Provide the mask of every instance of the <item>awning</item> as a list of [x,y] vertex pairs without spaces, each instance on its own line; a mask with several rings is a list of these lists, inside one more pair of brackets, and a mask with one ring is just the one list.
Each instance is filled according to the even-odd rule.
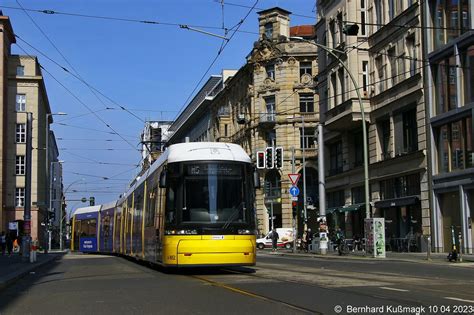
[[419,202],[419,196],[407,196],[409,197],[404,197],[392,199],[388,199],[374,202],[374,207],[376,208],[380,208],[397,207],[402,206],[411,205],[415,204]]
[[361,204],[346,205],[342,207],[339,207],[338,211],[341,212],[346,212],[357,211],[366,205],[363,203],[359,203]]
[[326,211],[326,215],[329,214],[331,214],[338,210],[340,207],[330,207],[332,208],[327,208]]

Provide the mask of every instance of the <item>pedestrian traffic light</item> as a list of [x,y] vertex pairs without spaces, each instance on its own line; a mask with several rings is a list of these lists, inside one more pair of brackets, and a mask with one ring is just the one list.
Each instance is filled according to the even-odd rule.
[[53,221],[55,218],[55,212],[54,210],[52,211],[48,211],[48,220]]
[[90,200],[90,206],[94,206],[95,204],[95,197],[90,197],[89,202]]
[[267,147],[266,150],[266,168],[269,169],[273,169],[274,167],[274,148],[272,147]]
[[257,151],[257,169],[264,169],[265,167],[265,152],[263,151]]
[[279,147],[275,148],[275,168],[277,168],[279,169],[283,167],[283,149],[282,147]]
[[292,201],[292,211],[293,217],[296,217],[297,215],[297,201]]

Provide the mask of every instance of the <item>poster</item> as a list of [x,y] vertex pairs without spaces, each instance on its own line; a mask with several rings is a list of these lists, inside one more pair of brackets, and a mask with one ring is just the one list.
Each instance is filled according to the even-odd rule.
[[386,258],[385,245],[385,229],[384,218],[371,218],[369,219],[365,219],[365,228],[366,250],[366,254],[375,258]]

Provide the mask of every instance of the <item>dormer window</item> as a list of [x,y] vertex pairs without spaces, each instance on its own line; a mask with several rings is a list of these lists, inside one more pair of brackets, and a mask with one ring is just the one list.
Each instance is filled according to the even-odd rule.
[[273,35],[273,24],[271,23],[266,23],[265,26],[265,32],[264,34],[267,39],[272,39]]

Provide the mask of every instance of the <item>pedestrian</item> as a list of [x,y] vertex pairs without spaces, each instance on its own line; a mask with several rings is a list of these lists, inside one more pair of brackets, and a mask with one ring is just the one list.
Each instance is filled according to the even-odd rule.
[[277,249],[277,244],[279,237],[279,236],[275,228],[273,228],[272,231],[271,235],[272,245],[272,251],[276,251]]
[[312,242],[313,238],[313,235],[311,231],[311,228],[308,228],[306,232],[306,252],[310,251],[309,250],[309,247]]
[[5,255],[6,243],[6,238],[5,233],[3,230],[0,235],[0,249],[1,247],[2,256]]
[[7,233],[6,236],[6,245],[9,258],[10,257],[12,253],[13,249],[13,240],[10,233]]

